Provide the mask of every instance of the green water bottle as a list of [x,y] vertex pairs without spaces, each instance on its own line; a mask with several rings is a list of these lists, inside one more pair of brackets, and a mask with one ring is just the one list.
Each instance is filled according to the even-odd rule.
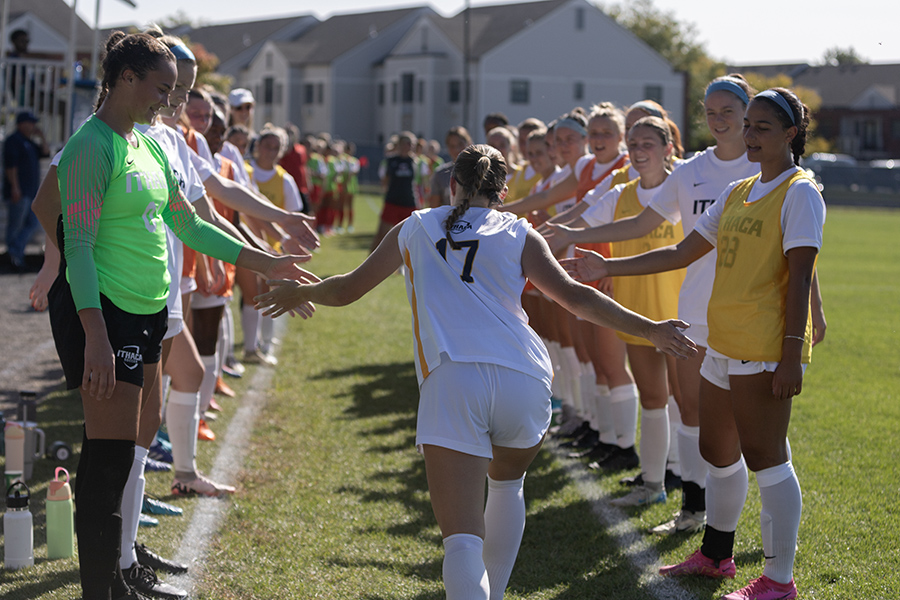
[[[74,555],[74,519],[72,493],[69,483],[69,473],[64,467],[57,467],[54,480],[50,482],[47,493],[46,509],[47,547],[48,559],[68,558]],[[65,480],[60,480],[60,472],[65,475]]]

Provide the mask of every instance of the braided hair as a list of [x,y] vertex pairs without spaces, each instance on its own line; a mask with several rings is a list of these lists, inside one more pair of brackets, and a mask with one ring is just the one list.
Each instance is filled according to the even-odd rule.
[[144,79],[149,72],[158,68],[161,60],[167,60],[174,63],[176,59],[170,50],[156,38],[144,33],[126,34],[120,31],[114,31],[109,37],[106,43],[104,56],[101,64],[103,73],[100,93],[94,108],[98,109],[123,72],[127,69],[133,70],[138,79]]
[[781,125],[785,130],[793,126],[797,126],[797,133],[792,139],[790,145],[793,161],[796,166],[800,166],[800,157],[805,153],[805,149],[810,121],[809,109],[791,90],[780,88],[770,88],[786,100],[791,109],[792,115],[788,115],[778,103],[768,98],[758,96],[753,98],[766,102],[772,109]]
[[468,210],[470,200],[476,196],[483,196],[489,198],[489,205],[502,204],[502,199],[500,195],[506,185],[507,167],[505,160],[498,150],[486,144],[470,145],[460,153],[454,164],[452,176],[465,193],[462,202],[453,208],[445,222],[446,236],[451,248],[457,250],[461,247],[452,239],[451,232],[455,223]]

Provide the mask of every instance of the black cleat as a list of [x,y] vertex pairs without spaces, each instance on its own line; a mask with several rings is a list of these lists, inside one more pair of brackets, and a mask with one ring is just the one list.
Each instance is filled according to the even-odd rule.
[[164,582],[160,581],[155,572],[149,567],[136,562],[129,568],[123,572],[126,583],[139,593],[148,596],[165,600],[182,600],[187,597],[187,592]]
[[587,466],[591,469],[612,472],[627,470],[639,467],[640,461],[633,445],[627,448],[621,448],[617,447],[609,456],[601,461],[592,462]]
[[170,574],[177,575],[187,572],[189,566],[165,559],[149,550],[145,545],[136,543],[135,548],[138,560],[140,564],[148,567],[157,572],[162,571]]

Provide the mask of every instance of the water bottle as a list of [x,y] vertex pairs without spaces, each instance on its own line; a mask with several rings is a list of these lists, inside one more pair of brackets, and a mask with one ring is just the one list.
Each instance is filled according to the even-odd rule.
[[25,431],[21,424],[16,422],[6,422],[4,430],[6,487],[11,486],[13,482],[23,479],[24,461]]
[[[7,509],[3,516],[4,532],[4,547],[5,551],[4,564],[7,569],[16,569],[34,565],[33,542],[33,517],[28,507],[30,492],[26,484],[21,481],[17,481],[7,489],[7,495],[6,499]],[[15,488],[24,488],[24,495],[22,495],[21,490]]]
[[[74,555],[74,521],[72,492],[68,482],[70,477],[68,471],[62,467],[56,467],[54,480],[50,482],[47,493],[46,510],[47,551],[49,559],[67,558]],[[65,480],[60,480],[61,471],[65,476]]]

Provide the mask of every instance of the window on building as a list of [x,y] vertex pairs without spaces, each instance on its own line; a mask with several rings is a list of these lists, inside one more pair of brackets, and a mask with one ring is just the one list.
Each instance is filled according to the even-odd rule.
[[316,104],[324,104],[324,83],[318,83],[316,90]]
[[420,79],[418,83],[418,103],[424,103],[425,89],[425,81]]
[[457,80],[449,80],[448,98],[448,102],[452,104],[460,103],[461,97],[461,81]]
[[660,104],[663,104],[663,90],[662,86],[658,85],[645,85],[644,90],[644,99],[652,100]]
[[385,101],[385,83],[379,83],[377,89],[377,98],[379,106],[383,106]]
[[510,84],[510,102],[513,104],[529,104],[530,82],[526,80],[512,80]]
[[270,77],[266,77],[263,81],[263,86],[264,90],[263,95],[263,99],[262,103],[266,105],[271,105],[274,101],[274,78]]
[[585,27],[585,9],[582,7],[576,7],[575,12],[575,30],[583,30]]
[[303,85],[303,100],[304,104],[311,105],[314,101],[314,91],[315,93],[314,84],[308,83]]
[[276,82],[274,88],[274,104],[279,105],[283,105],[283,85]]
[[266,69],[271,69],[273,66],[273,54],[271,51],[266,53],[265,62]]
[[573,97],[574,101],[580,101],[584,99],[584,83],[580,81],[574,82]]
[[403,73],[401,76],[402,96],[401,94],[402,103],[407,104],[414,102],[414,88],[415,78],[413,73]]
[[396,104],[398,101],[398,82],[394,81],[393,83],[392,81],[392,104]]

